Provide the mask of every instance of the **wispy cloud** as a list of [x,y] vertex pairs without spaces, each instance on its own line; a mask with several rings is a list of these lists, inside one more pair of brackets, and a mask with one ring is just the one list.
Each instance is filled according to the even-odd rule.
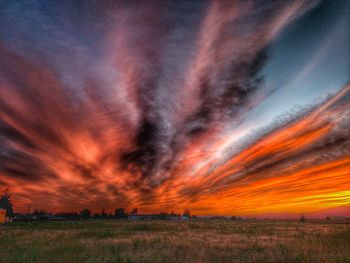
[[[118,205],[131,206],[146,206],[153,210],[189,207],[200,213],[262,212],[287,207],[279,200],[288,200],[290,209],[302,209],[301,200],[316,208],[315,199],[327,202],[331,206],[339,204],[326,196],[339,192],[341,196],[349,185],[346,180],[349,163],[348,156],[349,106],[343,102],[349,99],[349,85],[325,102],[262,133],[252,133],[253,126],[243,122],[248,113],[273,93],[263,88],[264,78],[260,71],[269,58],[268,46],[288,24],[316,5],[319,1],[287,1],[268,3],[259,1],[188,1],[177,3],[170,1],[127,2],[89,1],[80,4],[52,2],[45,5],[36,1],[2,4],[0,34],[0,187],[10,187],[19,208],[33,202],[41,208],[76,209],[86,206],[96,209]],[[340,186],[325,183],[332,179],[341,182]],[[256,209],[257,200],[263,200],[260,207]]]

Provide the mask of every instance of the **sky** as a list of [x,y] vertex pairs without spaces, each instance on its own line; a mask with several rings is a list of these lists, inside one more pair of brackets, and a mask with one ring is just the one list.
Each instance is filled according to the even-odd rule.
[[26,212],[30,208],[51,211],[76,211],[87,207],[95,211],[113,211],[116,207],[137,208],[143,212],[164,212],[189,210],[196,215],[226,215],[257,216],[283,214],[317,213],[324,216],[320,211],[350,211],[350,2],[345,0],[247,1],[240,0],[124,1],[76,1],[3,0],[0,4],[0,191],[10,191],[16,211]]

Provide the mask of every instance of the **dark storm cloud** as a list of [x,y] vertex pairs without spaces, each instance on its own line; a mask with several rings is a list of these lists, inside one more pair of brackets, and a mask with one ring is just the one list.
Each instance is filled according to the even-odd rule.
[[265,48],[249,61],[234,62],[229,71],[229,77],[223,81],[222,86],[225,86],[221,94],[215,94],[215,86],[211,86],[208,80],[203,80],[201,85],[200,106],[186,122],[187,132],[189,136],[196,135],[206,131],[213,121],[229,121],[235,117],[240,110],[247,108],[249,100],[253,94],[262,84],[263,80],[259,73],[267,58],[267,52]]
[[[274,19],[266,19],[266,17],[274,17],[289,5],[277,4],[270,4],[266,8],[262,3],[256,2],[251,7],[253,11],[248,11],[248,15],[242,16],[237,9],[249,8],[239,1],[234,4],[225,1],[208,4],[207,9],[203,14],[203,21],[194,32],[196,38],[191,40],[194,46],[199,45],[192,55],[193,60],[186,63],[192,67],[188,71],[194,70],[193,74],[179,85],[191,85],[189,89],[198,89],[193,98],[190,90],[184,90],[193,106],[186,105],[178,98],[176,89],[168,91],[166,101],[175,105],[168,110],[163,101],[156,98],[159,90],[167,91],[167,87],[157,85],[157,76],[153,75],[149,81],[144,82],[139,91],[141,95],[141,101],[147,101],[146,105],[142,104],[142,120],[134,139],[134,149],[122,155],[122,163],[133,172],[139,172],[145,177],[161,174],[165,177],[167,173],[176,163],[177,156],[192,137],[199,136],[215,126],[218,128],[226,122],[232,122],[242,113],[249,110],[249,106],[258,100],[254,92],[262,85],[262,77],[259,72],[266,60],[266,48],[268,41],[266,37],[274,27]],[[182,113],[177,108],[188,108],[192,108],[188,113]],[[236,47],[227,45],[228,41],[237,43]],[[252,31],[257,29],[262,30],[258,34]],[[220,74],[213,72],[221,68]],[[222,57],[226,53],[232,57]],[[300,9],[307,7],[300,4]],[[236,49],[232,54],[230,48]],[[158,57],[163,54],[157,52]],[[206,39],[212,37],[213,41]],[[161,66],[159,70],[165,70]],[[201,69],[198,73],[196,68]],[[211,32],[210,27],[214,27]],[[207,53],[202,53],[207,49]]]

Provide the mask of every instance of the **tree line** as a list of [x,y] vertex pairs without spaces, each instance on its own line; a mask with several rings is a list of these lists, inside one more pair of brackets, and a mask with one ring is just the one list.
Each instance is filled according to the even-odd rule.
[[[5,209],[6,211],[6,216],[10,218],[26,219],[30,220],[35,219],[51,219],[55,220],[64,219],[69,220],[92,219],[126,219],[130,214],[134,215],[138,215],[138,208],[133,208],[128,215],[127,211],[121,207],[115,209],[113,213],[106,213],[103,208],[100,213],[95,212],[93,213],[89,208],[85,208],[78,212],[68,212],[50,213],[44,210],[36,210],[32,213],[29,212],[25,214],[18,213],[14,213],[13,209],[13,205],[11,201],[11,196],[8,191],[7,191],[0,196],[0,208]],[[169,213],[161,212],[157,214],[153,214],[156,218],[161,219],[166,219],[170,217],[175,217],[186,216],[191,218],[190,210],[186,209],[185,210],[182,215],[174,212]]]

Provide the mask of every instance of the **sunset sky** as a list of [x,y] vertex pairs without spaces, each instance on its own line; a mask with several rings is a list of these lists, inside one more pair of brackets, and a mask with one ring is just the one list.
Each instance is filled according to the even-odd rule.
[[9,188],[16,211],[26,212],[28,208],[52,211],[72,211],[88,207],[95,211],[137,207],[142,212],[182,212],[185,208],[197,215],[228,215],[257,216],[279,214],[296,214],[338,210],[350,215],[350,0],[295,0],[285,1],[241,0],[117,1],[71,0],[2,0],[0,4],[0,193]]

